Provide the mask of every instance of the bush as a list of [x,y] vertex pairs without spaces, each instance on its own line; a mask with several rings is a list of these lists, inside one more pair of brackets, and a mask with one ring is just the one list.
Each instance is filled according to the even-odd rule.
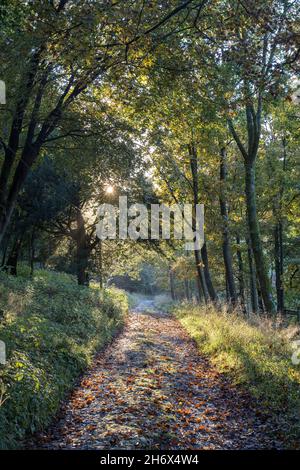
[[38,271],[32,280],[17,278],[0,273],[0,310],[2,319],[0,325],[0,339],[5,342],[7,350],[7,362],[5,366],[0,365],[0,449],[16,448],[28,433],[32,433],[45,427],[57,411],[61,400],[72,387],[81,372],[90,364],[95,352],[110,340],[115,331],[122,326],[128,307],[125,294],[117,289],[100,290],[94,286],[90,288],[79,287],[71,276],[54,272]]
[[220,312],[211,306],[206,308],[187,304],[182,304],[174,309],[174,313],[189,333],[195,340],[200,350],[210,358],[219,371],[230,375],[233,381],[247,389],[253,396],[259,400],[262,412],[272,413],[279,421],[282,433],[282,437],[286,438],[289,445],[299,439],[300,433],[299,411],[300,403],[300,366],[293,365],[291,358],[293,352],[291,342],[299,336],[299,326],[293,326],[285,327],[280,324],[280,319],[274,320],[254,316],[248,319],[235,313]]

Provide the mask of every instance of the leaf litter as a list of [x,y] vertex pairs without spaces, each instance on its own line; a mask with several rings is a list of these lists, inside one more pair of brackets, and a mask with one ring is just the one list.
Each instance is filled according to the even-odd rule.
[[132,311],[122,334],[115,339],[107,349],[96,357],[92,366],[84,376],[62,409],[59,417],[46,432],[39,434],[28,446],[34,448],[57,449],[225,449],[260,449],[281,448],[280,443],[274,437],[276,433],[272,420],[259,411],[259,405],[244,392],[236,388],[224,374],[218,373],[205,357],[200,354],[193,341],[175,318],[164,313],[149,311]]

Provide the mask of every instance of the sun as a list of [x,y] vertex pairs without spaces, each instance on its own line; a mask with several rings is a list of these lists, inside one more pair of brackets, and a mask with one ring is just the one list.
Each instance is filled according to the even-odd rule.
[[114,191],[114,187],[110,185],[108,185],[105,190],[106,193],[108,194],[112,194]]

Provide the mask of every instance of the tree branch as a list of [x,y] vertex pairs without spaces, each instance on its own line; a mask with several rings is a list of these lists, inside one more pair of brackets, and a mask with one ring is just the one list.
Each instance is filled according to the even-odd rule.
[[228,122],[229,129],[240,151],[242,155],[246,162],[248,159],[248,154],[236,131],[233,124],[232,120],[229,117]]

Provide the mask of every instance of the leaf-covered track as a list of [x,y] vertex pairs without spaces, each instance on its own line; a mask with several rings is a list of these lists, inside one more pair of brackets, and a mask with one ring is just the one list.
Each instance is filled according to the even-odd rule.
[[205,358],[199,354],[194,344],[176,319],[165,314],[146,311],[135,311],[130,314],[127,326],[124,331],[103,354],[98,357],[65,406],[60,419],[43,435],[39,436],[32,447],[59,449],[224,449],[270,448],[279,445],[267,437],[270,424],[260,415],[260,411],[250,404],[249,397],[242,394],[222,375],[218,374]]

